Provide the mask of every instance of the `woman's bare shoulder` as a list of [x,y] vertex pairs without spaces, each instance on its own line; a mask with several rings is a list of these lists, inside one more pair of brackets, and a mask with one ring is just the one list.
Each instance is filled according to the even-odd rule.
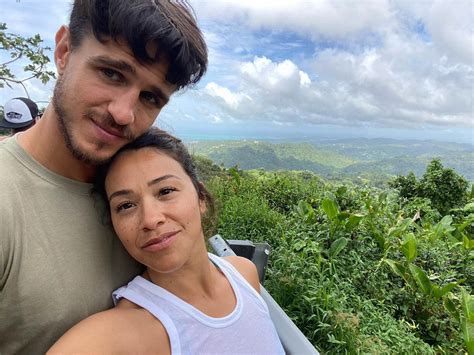
[[250,260],[246,258],[238,256],[229,256],[223,258],[233,265],[246,280],[255,288],[258,293],[260,293],[260,286],[258,273],[255,264]]
[[158,354],[170,354],[170,349],[168,337],[165,329],[161,323],[146,310],[133,304],[132,302],[120,302],[118,307],[92,315],[74,326],[59,339],[48,352],[48,354],[88,353],[92,354],[97,353],[104,354],[111,353],[144,352]]

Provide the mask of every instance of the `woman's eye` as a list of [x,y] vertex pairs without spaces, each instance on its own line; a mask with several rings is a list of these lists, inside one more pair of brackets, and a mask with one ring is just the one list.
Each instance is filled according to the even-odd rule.
[[132,208],[134,205],[130,202],[127,202],[120,204],[116,207],[116,211],[118,212]]
[[168,188],[164,188],[160,189],[159,194],[161,196],[169,195],[171,193],[177,190],[175,188],[167,187]]

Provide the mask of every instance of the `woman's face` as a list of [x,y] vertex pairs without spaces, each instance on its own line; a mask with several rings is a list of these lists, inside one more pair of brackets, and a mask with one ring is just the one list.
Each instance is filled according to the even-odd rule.
[[128,252],[138,261],[145,265],[151,270],[162,273],[168,273],[180,269],[204,243],[204,239],[201,222],[201,216],[205,211],[205,203],[198,198],[197,192],[190,178],[178,162],[161,151],[154,148],[144,148],[124,152],[114,161],[107,175],[105,185],[110,207],[112,221],[114,229]]

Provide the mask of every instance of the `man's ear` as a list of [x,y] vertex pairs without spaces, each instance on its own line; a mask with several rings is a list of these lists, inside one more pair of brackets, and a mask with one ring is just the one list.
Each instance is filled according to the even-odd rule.
[[69,29],[63,25],[57,32],[55,37],[55,41],[56,45],[54,53],[54,58],[58,74],[60,77],[63,73],[67,65],[70,56],[71,50],[70,36]]

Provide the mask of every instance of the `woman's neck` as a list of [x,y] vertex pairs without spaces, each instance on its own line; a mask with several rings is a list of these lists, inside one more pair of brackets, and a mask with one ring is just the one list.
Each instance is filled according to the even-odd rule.
[[158,273],[148,268],[143,277],[166,290],[209,316],[216,317],[222,317],[228,315],[235,308],[236,300],[232,287],[230,283],[222,272],[210,261],[206,252],[198,258],[193,258],[192,262],[184,266],[179,270],[168,274]]

